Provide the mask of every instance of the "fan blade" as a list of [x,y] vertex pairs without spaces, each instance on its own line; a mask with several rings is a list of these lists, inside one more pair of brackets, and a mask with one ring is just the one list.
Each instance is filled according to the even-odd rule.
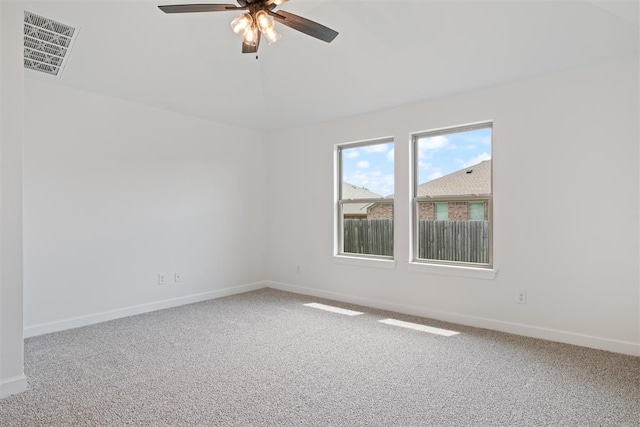
[[168,13],[182,13],[205,12],[213,12],[234,10],[243,9],[243,8],[230,4],[181,4],[177,5],[170,5],[158,6],[163,12]]
[[338,32],[320,24],[297,15],[281,10],[277,12],[268,11],[269,14],[274,17],[275,20],[283,24],[308,35],[329,43],[338,35]]
[[289,0],[267,0],[265,4],[267,6],[275,5],[274,7],[284,3],[288,1]]
[[258,30],[257,35],[256,45],[254,46],[246,44],[243,41],[242,48],[242,53],[257,53],[261,38],[261,34]]

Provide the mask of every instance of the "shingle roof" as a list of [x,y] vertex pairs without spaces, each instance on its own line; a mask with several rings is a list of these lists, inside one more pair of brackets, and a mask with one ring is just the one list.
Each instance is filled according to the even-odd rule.
[[[363,187],[358,187],[350,183],[343,182],[342,189],[342,199],[349,199],[376,198],[381,198],[381,195],[374,193]],[[367,211],[366,207],[370,205],[370,203],[349,203],[343,205],[343,213],[346,215],[366,215]]]
[[478,195],[491,193],[491,160],[486,160],[482,162],[430,181],[419,185],[418,188],[418,197],[436,196],[443,196]]

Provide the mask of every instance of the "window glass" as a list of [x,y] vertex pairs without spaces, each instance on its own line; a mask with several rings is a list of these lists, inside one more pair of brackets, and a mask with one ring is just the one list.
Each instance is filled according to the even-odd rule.
[[364,256],[393,257],[393,232],[394,222],[393,215],[394,177],[394,143],[390,139],[354,145],[338,146],[339,177],[338,224],[338,241],[339,253],[344,254]]
[[352,147],[346,146],[340,149],[341,157],[341,181],[345,192],[342,199],[383,198],[393,198],[394,188],[394,142],[386,141],[364,145],[360,145]]
[[467,185],[475,184],[475,187],[461,188],[462,182],[454,182],[449,178],[445,180],[438,180],[439,178],[450,175],[455,172],[462,171],[466,172],[482,162],[491,160],[491,127],[482,128],[463,131],[453,131],[446,133],[439,133],[432,135],[428,133],[414,136],[417,152],[417,180],[419,184],[436,181],[429,186],[428,193],[434,195],[442,196],[460,193],[469,193],[473,190],[485,192],[490,192],[490,181],[479,182],[475,179],[467,179]]
[[448,203],[436,203],[435,205],[436,209],[436,213],[435,218],[437,220],[448,220]]
[[479,202],[471,202],[473,203],[469,203],[469,207],[468,212],[469,216],[469,220],[476,221],[481,221],[485,219],[484,204],[485,203]]
[[490,209],[492,198],[492,124],[482,124],[420,134],[413,136],[414,188],[414,238],[413,261],[445,263],[460,263],[491,266],[491,222]]

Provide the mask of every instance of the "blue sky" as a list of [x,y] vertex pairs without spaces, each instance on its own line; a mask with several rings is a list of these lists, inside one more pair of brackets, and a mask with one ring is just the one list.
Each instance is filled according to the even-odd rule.
[[[420,138],[418,142],[418,178],[420,184],[432,180],[491,158],[491,128],[483,128],[470,131]],[[343,149],[343,180],[356,186],[365,187],[375,193],[386,196],[394,193],[394,143],[388,143],[368,146]]]

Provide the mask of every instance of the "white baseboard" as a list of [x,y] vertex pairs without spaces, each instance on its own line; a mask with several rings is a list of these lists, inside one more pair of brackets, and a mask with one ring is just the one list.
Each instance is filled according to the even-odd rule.
[[564,343],[635,356],[640,356],[640,343],[629,342],[559,330],[492,319],[471,316],[462,314],[431,310],[414,306],[393,303],[300,286],[277,282],[268,281],[264,284],[271,288],[295,293],[323,298],[385,310],[459,324],[504,332],[519,335]]
[[[455,313],[432,310],[414,306],[394,303],[278,282],[266,281],[253,283],[192,295],[100,313],[25,327],[24,332],[25,338],[89,325],[115,319],[222,297],[243,293],[267,287],[295,293],[340,301],[385,310],[487,329],[608,351],[640,357],[640,343],[629,342],[565,331]],[[4,383],[0,383],[0,397],[4,389]]]
[[24,327],[24,337],[26,338],[59,331],[81,327],[116,319],[174,307],[214,299],[261,289],[265,287],[264,282],[255,282],[253,283],[225,288],[198,294],[191,295],[145,304],[127,307],[120,309],[83,316],[71,318]]
[[22,375],[2,380],[0,380],[0,399],[8,397],[15,394],[21,393],[27,390],[27,378],[23,373]]

